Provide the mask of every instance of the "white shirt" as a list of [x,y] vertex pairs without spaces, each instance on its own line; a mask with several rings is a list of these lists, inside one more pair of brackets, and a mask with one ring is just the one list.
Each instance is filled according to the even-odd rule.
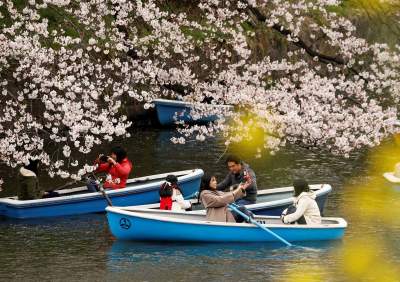
[[173,201],[171,210],[174,211],[184,211],[189,208],[191,207],[191,202],[187,200],[184,200],[183,196],[182,195],[177,189],[173,189],[172,201]]

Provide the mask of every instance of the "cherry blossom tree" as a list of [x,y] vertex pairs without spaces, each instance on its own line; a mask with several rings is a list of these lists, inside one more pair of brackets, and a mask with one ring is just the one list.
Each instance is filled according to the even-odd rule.
[[[3,162],[13,167],[32,159],[39,159],[48,169],[49,174],[78,179],[93,167],[78,162],[78,154],[87,154],[95,147],[119,137],[129,137],[127,130],[132,124],[121,111],[127,96],[137,100],[148,110],[155,98],[181,99],[199,105],[191,113],[195,119],[207,114],[217,114],[221,119],[204,126],[179,124],[180,138],[173,138],[173,142],[182,143],[193,135],[200,141],[222,133],[228,144],[252,138],[251,130],[255,128],[262,130],[262,145],[259,149],[267,148],[273,152],[289,142],[317,148],[325,148],[337,154],[348,155],[352,150],[367,146],[376,146],[385,138],[398,131],[399,77],[399,46],[392,48],[382,43],[372,44],[357,36],[357,30],[351,21],[334,12],[340,2],[335,0],[250,0],[232,1],[202,0],[195,1],[113,0],[35,0],[19,1],[5,0],[0,3],[0,97],[2,110],[0,114],[0,155]],[[235,110],[227,113],[201,104],[206,100],[213,104],[234,104]],[[259,50],[260,43],[270,44],[266,50]]]

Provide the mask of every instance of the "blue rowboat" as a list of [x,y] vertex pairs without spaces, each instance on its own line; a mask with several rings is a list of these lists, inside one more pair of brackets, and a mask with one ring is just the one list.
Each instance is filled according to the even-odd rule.
[[208,108],[213,109],[217,108],[224,111],[228,111],[233,109],[233,107],[228,105],[197,104],[190,103],[181,101],[161,99],[156,99],[152,101],[155,105],[158,118],[160,124],[164,126],[173,125],[178,121],[183,121],[187,123],[205,123],[212,122],[218,119],[217,115],[207,115],[195,120],[193,118],[191,115],[191,110],[201,107],[202,108]]
[[[23,219],[45,217],[62,216],[91,213],[100,212],[104,212],[107,203],[100,192],[90,193],[85,186],[76,188],[59,190],[60,197],[32,200],[18,200],[17,197],[0,198],[0,216]],[[199,189],[201,178],[204,173],[201,169],[190,170],[167,173],[138,178],[127,180],[127,188],[105,191],[114,204],[120,206],[124,206],[141,205],[159,202],[159,188],[168,174],[173,174],[177,176],[179,184],[185,194],[189,194],[193,193]]]
[[[239,223],[213,222],[207,221],[206,216],[202,214],[147,209],[131,207],[107,207],[106,209],[109,226],[112,233],[117,239],[126,240],[149,241],[184,241],[207,242],[277,242],[276,238],[255,225],[247,223]],[[339,218],[323,218],[321,225],[286,225],[282,223],[280,218],[276,216],[255,216],[255,220],[280,236],[289,242],[302,241],[312,241],[337,240],[343,237],[347,224],[346,220]]]
[[[284,187],[280,188],[277,188],[261,190],[258,191],[257,200],[256,204],[247,205],[245,206],[255,214],[260,215],[273,215],[280,216],[283,210],[289,206],[293,204],[294,196],[293,198],[294,187]],[[310,189],[315,192],[316,196],[316,200],[322,215],[328,195],[332,190],[331,185],[327,184],[317,184],[315,185],[310,185]],[[192,199],[191,201],[194,212],[197,212],[197,210],[202,210],[205,208],[200,204],[199,204],[197,199]],[[142,208],[159,209],[159,203],[154,204],[139,206]]]

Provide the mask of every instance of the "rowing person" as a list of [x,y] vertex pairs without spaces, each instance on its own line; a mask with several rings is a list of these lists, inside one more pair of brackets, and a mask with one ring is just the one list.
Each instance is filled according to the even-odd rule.
[[[133,167],[127,156],[127,152],[120,146],[117,146],[112,148],[110,152],[110,156],[100,155],[98,157],[95,161],[95,165],[97,166],[96,173],[104,172],[108,173],[103,187],[106,189],[120,189],[126,187],[126,182],[131,171]],[[87,183],[88,190],[95,193],[98,189],[98,185],[95,180],[89,179]]]
[[217,185],[217,190],[224,191],[228,189],[232,189],[240,184],[246,184],[246,189],[245,187],[246,194],[244,197],[236,201],[236,204],[241,205],[245,205],[252,204],[256,203],[257,197],[257,189],[256,176],[253,170],[245,163],[238,157],[234,155],[229,155],[225,162],[229,171],[227,175],[224,180]]

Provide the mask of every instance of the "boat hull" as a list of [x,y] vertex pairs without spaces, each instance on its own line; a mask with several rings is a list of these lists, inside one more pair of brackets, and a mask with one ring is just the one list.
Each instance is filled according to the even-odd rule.
[[[242,223],[222,223],[190,220],[168,219],[168,215],[163,217],[146,217],[134,212],[128,212],[108,207],[107,209],[107,216],[111,232],[117,239],[124,240],[151,241],[182,241],[205,242],[277,242],[277,239],[268,233],[252,224]],[[347,223],[343,220],[336,227],[328,226],[312,227],[305,225],[285,225],[281,224],[265,225],[271,230],[286,240],[291,242],[304,241],[314,241],[337,240],[343,237]],[[280,219],[274,218],[275,221]]]
[[[74,215],[100,212],[104,212],[107,204],[103,196],[99,191],[95,193],[86,193],[78,195],[66,196],[45,199],[21,201],[13,199],[7,198],[0,199],[0,215],[6,217],[22,219],[48,217]],[[121,206],[143,205],[158,202],[159,200],[159,188],[166,177],[148,183],[140,184],[133,187],[129,187],[122,189],[107,191],[106,192],[114,205]],[[191,171],[191,172],[178,178],[180,186],[184,194],[192,194],[198,190],[203,172],[201,169]]]
[[[186,123],[198,123],[202,124],[212,122],[218,119],[218,115],[212,115],[204,116],[199,119],[193,120],[190,114],[193,105],[179,101],[167,100],[162,99],[158,99],[153,101],[155,105],[158,119],[161,125],[165,126],[169,126],[173,125],[178,121],[183,121]],[[228,109],[232,107],[226,106],[219,106]]]

